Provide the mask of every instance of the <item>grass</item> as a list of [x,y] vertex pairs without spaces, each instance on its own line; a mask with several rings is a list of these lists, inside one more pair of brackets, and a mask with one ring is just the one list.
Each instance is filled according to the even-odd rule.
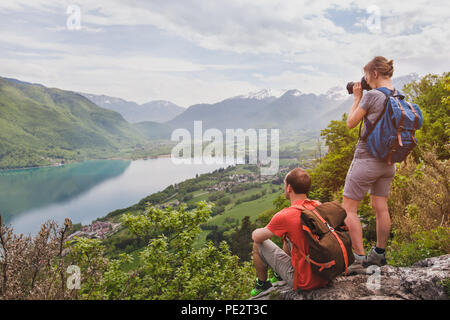
[[[192,200],[188,201],[191,203],[195,203],[201,201],[207,201],[208,198],[211,194],[211,192],[208,192],[201,190],[198,192],[194,192],[194,196]],[[198,195],[195,195],[196,194]]]
[[[221,225],[227,217],[231,217],[240,220],[246,216],[250,216],[251,220],[254,221],[258,215],[264,212],[265,210],[273,208],[273,202],[280,194],[281,190],[277,189],[277,191],[272,194],[269,190],[267,194],[260,198],[255,200],[246,202],[236,205],[233,203],[227,206],[225,212],[212,218],[208,221],[208,225]],[[198,248],[202,246],[206,241],[206,237],[210,232],[210,230],[203,230],[202,232],[194,243],[194,248]],[[269,188],[269,184],[265,184],[265,189],[272,190]],[[248,189],[246,191],[247,196],[251,194]],[[259,188],[258,191],[253,193],[261,192]]]
[[225,211],[223,214],[214,217],[207,223],[214,225],[220,225],[224,221],[226,217],[230,217],[235,218],[239,220],[246,216],[251,216],[252,220],[256,219],[256,216],[264,211],[273,207],[273,202],[280,192],[276,192],[267,194],[261,198],[251,201],[242,203],[238,205],[234,206],[230,209]]

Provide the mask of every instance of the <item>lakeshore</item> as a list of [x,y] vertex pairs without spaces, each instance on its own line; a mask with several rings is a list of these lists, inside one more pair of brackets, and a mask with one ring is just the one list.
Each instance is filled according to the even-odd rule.
[[177,165],[173,164],[169,157],[159,157],[145,160],[92,160],[55,167],[46,167],[24,170],[4,171],[0,176],[0,211],[6,223],[11,223],[17,232],[24,233],[35,233],[46,220],[53,220],[61,224],[67,216],[75,223],[89,224],[96,219],[103,216],[116,209],[128,207],[148,195],[157,192],[174,183],[178,183],[202,173],[210,172],[224,166],[215,164],[188,164]]

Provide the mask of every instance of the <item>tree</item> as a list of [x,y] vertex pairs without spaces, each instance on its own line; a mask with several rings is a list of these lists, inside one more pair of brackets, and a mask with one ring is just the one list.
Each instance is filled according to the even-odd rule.
[[358,139],[358,129],[356,128],[350,130],[347,126],[347,116],[345,113],[340,121],[331,121],[329,125],[321,131],[321,137],[325,138],[325,143],[328,148],[328,152],[321,160],[314,169],[310,171],[312,181],[312,185],[309,197],[319,200],[323,202],[332,200],[332,194],[339,191],[344,184],[347,172],[352,160],[355,149]]
[[201,232],[200,225],[209,219],[212,206],[204,202],[199,202],[196,209],[189,211],[183,206],[176,210],[170,208],[165,211],[151,206],[142,214],[134,215],[126,214],[121,221],[134,233],[139,236],[147,235],[150,230],[157,231],[159,236],[152,238],[140,254],[141,265],[138,270],[142,276],[139,284],[134,291],[133,297],[143,299],[239,299],[246,298],[253,282],[254,273],[250,264],[239,265],[239,258],[231,254],[229,247],[224,241],[217,248],[210,242],[200,249],[193,249],[193,242]]
[[[439,159],[450,159],[450,151],[444,147],[450,142],[450,72],[447,72],[442,75],[428,74],[420,80],[412,82],[405,86],[404,90],[408,99],[415,103],[420,107],[423,114],[424,121],[421,129],[417,131],[416,137],[417,137],[419,144],[429,144],[430,146],[437,145],[437,154]],[[416,159],[418,158],[416,148]]]
[[250,260],[253,244],[251,236],[254,229],[255,229],[255,225],[251,223],[249,216],[245,216],[241,221],[241,225],[231,236],[231,240],[230,244],[231,252],[239,257],[241,261],[248,261]]
[[34,237],[19,235],[14,234],[12,229],[4,224],[0,214],[0,299],[70,299],[76,297],[76,292],[67,289],[66,282],[68,276],[66,272],[67,268],[70,264],[68,260],[64,259],[64,243],[70,233],[71,223],[69,219],[66,219],[64,226],[61,227],[50,221],[43,224],[38,234]]

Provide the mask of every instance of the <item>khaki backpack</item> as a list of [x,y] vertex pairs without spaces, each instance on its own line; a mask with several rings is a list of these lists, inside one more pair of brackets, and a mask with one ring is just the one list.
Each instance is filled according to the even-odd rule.
[[302,250],[298,250],[305,258],[307,262],[311,265],[313,271],[321,277],[329,281],[343,273],[347,274],[348,268],[354,261],[354,256],[352,252],[352,244],[348,229],[344,222],[346,216],[346,212],[337,202],[329,202],[318,205],[311,211],[300,205],[291,206],[300,210],[301,227],[305,233],[308,240],[309,252],[307,256]]

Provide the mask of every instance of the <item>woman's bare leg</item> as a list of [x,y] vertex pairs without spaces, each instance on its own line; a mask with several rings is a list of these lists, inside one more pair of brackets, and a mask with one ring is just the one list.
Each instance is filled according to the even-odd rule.
[[376,221],[377,243],[377,247],[382,249],[386,249],[388,239],[389,239],[391,227],[391,221],[388,208],[387,202],[387,198],[385,197],[371,195],[371,204],[376,214]]
[[360,220],[357,213],[358,207],[360,201],[351,199],[344,196],[342,206],[346,210],[347,216],[345,222],[349,229],[349,233],[352,241],[352,246],[355,253],[359,255],[365,255],[363,243],[363,239],[362,228]]

